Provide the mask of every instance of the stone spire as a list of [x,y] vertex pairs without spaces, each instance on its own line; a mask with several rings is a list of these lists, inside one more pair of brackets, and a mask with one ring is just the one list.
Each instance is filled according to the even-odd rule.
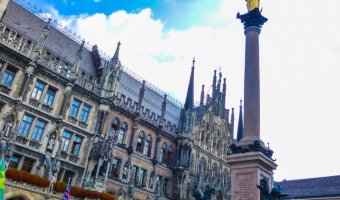
[[136,110],[136,114],[139,115],[142,107],[142,102],[144,97],[145,89],[145,85],[146,81],[144,80],[143,79],[142,85],[141,89],[140,87],[139,98]]
[[194,67],[195,62],[195,58],[193,58],[190,78],[188,88],[185,102],[184,106],[184,110],[186,111],[190,108],[193,108],[194,104],[194,73],[195,65]]
[[85,41],[83,40],[78,50],[76,55],[76,59],[74,65],[76,69],[76,74],[79,74],[79,70],[82,57],[83,54]]
[[204,89],[205,85],[202,85],[202,87],[200,99],[200,107],[203,107],[204,103],[204,96],[205,94]]
[[222,97],[222,108],[224,111],[225,107],[226,95],[226,78],[224,78],[223,81]]
[[235,119],[234,112],[234,108],[232,108],[231,117],[231,123],[230,121],[231,126],[230,131],[232,138],[234,138],[234,123]]
[[50,30],[50,23],[52,19],[50,17],[47,22],[46,22],[44,27],[37,42],[38,42],[34,50],[32,55],[31,55],[33,62],[36,62],[40,55],[42,51],[46,40]]
[[242,108],[242,100],[240,100],[240,108],[239,119],[238,123],[237,136],[237,141],[241,141],[239,140],[243,139],[243,116],[242,111],[243,113]]
[[166,110],[167,100],[167,96],[168,95],[164,94],[164,98],[162,103],[161,112],[160,122],[159,123],[159,127],[163,127],[164,123],[164,118]]
[[213,82],[213,86],[211,87],[213,87],[212,92],[212,99],[214,99],[216,95],[216,83],[217,79],[216,72],[218,71],[214,70]]
[[118,61],[119,59],[119,54],[121,42],[119,41],[117,44],[116,50],[112,59],[113,60]]

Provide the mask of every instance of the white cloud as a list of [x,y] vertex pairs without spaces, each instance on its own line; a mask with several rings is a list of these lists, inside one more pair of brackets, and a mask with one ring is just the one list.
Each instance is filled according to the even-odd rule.
[[96,3],[103,1],[101,0],[92,0]]
[[[321,176],[338,174],[339,163],[338,158],[339,123],[340,115],[339,74],[340,30],[336,20],[340,18],[340,14],[336,9],[340,7],[340,2],[336,0],[325,1],[321,4],[314,4],[307,0],[296,1],[290,0],[279,0],[275,2],[262,0],[263,14],[270,19],[264,26],[261,35],[261,132],[264,142],[270,142],[279,166],[274,176],[279,180],[297,178]],[[144,78],[183,101],[188,83],[192,57],[196,56],[196,100],[198,100],[201,84],[205,84],[207,89],[211,84],[213,69],[217,69],[221,66],[223,75],[227,77],[228,107],[238,107],[238,103],[243,94],[244,42],[243,27],[235,17],[238,11],[245,11],[244,2],[221,0],[219,8],[207,21],[212,20],[210,25],[192,27],[184,31],[172,30],[164,31],[164,23],[151,17],[152,13],[151,9],[145,9],[137,13],[131,14],[124,11],[117,11],[108,16],[99,13],[88,16],[62,18],[65,22],[69,24],[88,40],[99,45],[101,49],[112,54],[118,41],[122,42],[120,58],[123,64]]]

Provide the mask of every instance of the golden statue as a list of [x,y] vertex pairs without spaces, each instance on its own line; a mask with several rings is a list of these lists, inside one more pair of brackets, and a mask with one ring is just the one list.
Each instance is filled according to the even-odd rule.
[[260,0],[246,0],[247,2],[247,8],[249,12],[257,8],[259,8]]

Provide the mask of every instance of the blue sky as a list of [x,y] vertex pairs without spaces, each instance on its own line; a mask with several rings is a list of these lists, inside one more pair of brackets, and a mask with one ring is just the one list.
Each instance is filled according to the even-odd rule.
[[[340,71],[340,26],[336,26],[340,17],[340,0],[328,0],[318,4],[310,3],[310,0],[260,0],[264,15],[270,20],[263,26],[260,37],[261,105],[261,138],[265,143],[269,142],[279,167],[274,173],[275,180],[292,179],[338,175],[340,164],[339,158],[340,122],[340,81],[339,77]],[[103,0],[97,3],[92,0],[73,1],[51,0],[33,0],[33,4],[56,17],[65,24],[70,25],[75,31],[92,44],[96,44],[104,51],[112,55],[116,47],[117,42],[121,41],[120,59],[125,68],[131,70],[144,79],[160,88],[170,95],[184,102],[190,71],[192,58],[196,56],[195,83],[195,101],[199,100],[201,84],[205,84],[207,89],[211,85],[213,70],[221,68],[223,76],[227,78],[227,109],[235,108],[238,117],[239,100],[243,98],[244,56],[245,40],[243,26],[235,17],[237,12],[246,12],[245,0]]]
[[152,11],[152,18],[156,20],[159,19],[165,24],[165,30],[172,29],[184,30],[194,26],[206,25],[210,21],[207,20],[212,13],[216,11],[220,1],[202,0],[141,0],[135,1],[137,0],[32,0],[33,4],[38,5],[43,5],[42,8],[44,11],[49,10],[51,6],[57,10],[58,10],[59,14],[65,16],[86,14],[87,15],[92,15],[96,13],[101,13],[108,15],[119,10],[123,10],[129,13],[137,13],[146,8],[150,8]]

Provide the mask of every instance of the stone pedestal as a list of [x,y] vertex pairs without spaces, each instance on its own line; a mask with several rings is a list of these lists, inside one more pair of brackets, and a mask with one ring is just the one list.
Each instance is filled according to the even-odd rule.
[[270,188],[274,185],[273,174],[273,170],[275,170],[277,166],[274,161],[259,152],[250,152],[246,153],[241,153],[228,156],[228,163],[230,164],[231,174],[231,200],[260,200],[260,192],[257,186],[262,178],[266,179]]

